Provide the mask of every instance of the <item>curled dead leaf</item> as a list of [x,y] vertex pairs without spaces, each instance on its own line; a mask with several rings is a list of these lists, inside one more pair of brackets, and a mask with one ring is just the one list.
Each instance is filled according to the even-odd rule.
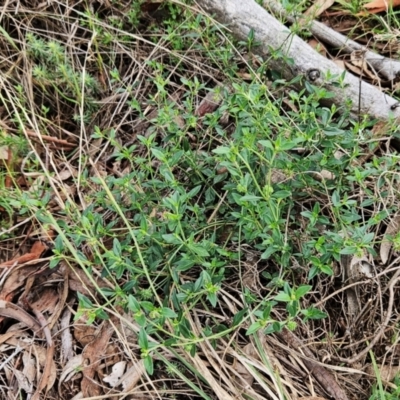
[[382,242],[380,248],[380,254],[381,260],[384,265],[387,263],[392,246],[392,242],[386,237],[390,236],[395,235],[399,233],[400,223],[400,216],[398,216],[391,219],[386,229],[385,233],[385,237]]
[[119,384],[120,379],[124,374],[126,366],[126,361],[120,361],[115,364],[112,368],[112,372],[108,375],[103,378],[103,381],[109,384],[109,386],[114,388],[115,387]]

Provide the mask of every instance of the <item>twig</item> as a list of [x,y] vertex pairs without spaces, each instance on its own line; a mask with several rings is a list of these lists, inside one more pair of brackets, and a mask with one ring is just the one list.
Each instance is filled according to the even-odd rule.
[[[400,61],[395,60],[385,57],[374,52],[334,30],[322,23],[317,21],[307,21],[307,28],[312,34],[320,40],[347,53],[352,53],[355,51],[359,51],[363,53],[363,59],[378,73],[389,81],[393,80],[400,77]],[[273,13],[283,15],[292,23],[299,21],[299,17],[289,14],[279,3],[274,0],[264,0],[264,6],[270,8]],[[300,16],[300,19],[306,21],[304,17]]]

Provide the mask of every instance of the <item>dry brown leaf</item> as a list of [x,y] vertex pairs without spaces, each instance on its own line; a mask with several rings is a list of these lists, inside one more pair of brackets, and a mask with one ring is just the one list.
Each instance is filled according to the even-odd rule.
[[93,341],[87,345],[83,351],[84,364],[87,365],[83,370],[83,378],[81,382],[81,389],[85,397],[90,397],[99,396],[102,394],[101,383],[96,383],[94,379],[102,358],[104,357],[110,339],[114,331],[112,326],[108,321],[104,321],[102,325],[99,333]]
[[79,400],[84,399],[84,396],[82,392],[80,392],[74,396],[71,400]]
[[39,384],[31,400],[39,400],[41,397],[41,393],[45,388],[46,392],[51,389],[54,384],[55,379],[52,378],[56,376],[56,372],[54,369],[54,361],[53,359],[55,351],[55,345],[52,339],[52,337],[47,321],[39,310],[31,306],[31,308],[37,319],[41,325],[46,338],[47,346],[46,359],[41,378],[40,379]]
[[9,147],[7,146],[0,146],[0,160],[8,160],[9,156]]
[[17,289],[24,285],[27,276],[31,275],[37,271],[37,266],[33,265],[29,265],[19,268],[13,269],[7,277],[1,289],[0,300],[5,300],[10,301],[12,300]]
[[31,303],[31,306],[35,308],[41,312],[44,313],[46,312],[53,313],[57,303],[59,299],[59,295],[57,291],[53,288],[46,288],[40,292],[40,294],[39,298]]
[[29,383],[33,383],[35,379],[36,371],[36,367],[35,362],[33,357],[30,353],[25,351],[22,356],[22,358],[24,366],[23,371],[22,371]]
[[313,17],[317,17],[320,15],[334,4],[335,0],[318,0],[303,14],[308,15]]
[[387,236],[391,236],[395,235],[399,233],[400,221],[400,216],[398,216],[391,219],[386,229],[385,234],[386,238],[383,239],[383,240],[380,247],[380,254],[381,260],[384,265],[387,263],[392,246],[392,242],[391,241],[387,239]]
[[50,372],[48,376],[47,383],[47,388],[51,388],[54,384],[56,380],[57,376],[57,370],[56,365],[53,359],[50,360],[48,354],[48,349],[35,344],[33,339],[25,336],[22,336],[23,332],[21,332],[21,335],[18,339],[16,336],[8,339],[5,343],[9,345],[14,347],[18,347],[22,348],[35,357],[38,365],[36,368],[36,378],[37,380],[41,379],[40,374],[40,368],[37,367],[45,368],[48,361],[50,363],[49,368]]
[[64,309],[69,293],[69,274],[64,270],[60,269],[60,271],[63,275],[62,283],[59,283],[63,286],[62,292],[60,289],[59,292],[59,299],[53,311],[51,316],[49,317],[48,322],[49,328],[52,329],[59,321],[61,315]]
[[[380,376],[383,381],[389,382],[393,380],[400,371],[400,367],[398,364],[397,366],[393,365],[378,365]],[[376,376],[373,365],[369,365],[366,370],[365,372],[371,375]]]
[[30,252],[23,255],[15,258],[12,260],[7,261],[0,264],[0,268],[4,268],[9,267],[20,264],[30,261],[34,260],[39,259],[41,255],[46,249],[46,247],[43,242],[39,241],[36,241],[33,245]]
[[369,14],[370,13],[374,13],[373,14],[381,12],[386,11],[391,7],[389,6],[395,7],[400,5],[400,0],[374,0],[371,2],[366,4],[365,3],[363,7],[367,9]]
[[4,300],[0,300],[0,316],[6,317],[14,319],[23,323],[28,327],[36,332],[36,334],[41,335],[41,326],[33,317],[20,307],[10,302]]
[[14,374],[17,380],[19,388],[21,388],[28,393],[30,393],[32,390],[32,385],[24,374],[24,373],[16,369],[13,369]]
[[378,81],[380,80],[376,73],[375,74],[373,70],[372,72],[370,66],[364,57],[364,53],[362,51],[356,50],[351,53],[350,57],[351,61],[351,64],[357,67],[363,72],[359,74],[365,76],[374,81]]
[[345,70],[346,66],[345,67],[345,62],[343,60],[339,59],[335,59],[333,60],[336,65],[342,69]]
[[195,111],[195,115],[199,117],[202,117],[207,114],[211,113],[217,109],[222,101],[222,96],[218,90],[221,90],[221,87],[217,87],[217,90],[212,89],[212,90],[208,92]]
[[312,38],[308,40],[308,44],[315,50],[320,54],[324,56],[325,58],[327,55],[327,50],[325,46],[322,43],[317,40],[313,38]]
[[74,357],[74,352],[72,346],[72,341],[71,326],[70,322],[72,313],[67,307],[63,313],[60,323],[61,333],[61,360],[64,364]]
[[92,325],[88,325],[86,322],[87,320],[83,317],[82,317],[75,321],[74,322],[74,329],[73,334],[75,339],[79,343],[84,347],[86,346],[94,340],[98,333],[99,329]]

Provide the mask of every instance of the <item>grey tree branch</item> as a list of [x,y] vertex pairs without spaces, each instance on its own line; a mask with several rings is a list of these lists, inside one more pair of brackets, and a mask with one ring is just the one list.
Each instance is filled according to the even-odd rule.
[[[393,80],[400,77],[400,61],[395,60],[385,57],[367,49],[367,48],[339,33],[320,22],[316,21],[311,21],[307,23],[307,25],[313,35],[322,41],[332,46],[340,49],[346,53],[351,53],[355,51],[359,51],[363,53],[364,60],[373,68],[375,72],[379,74],[389,81]],[[293,23],[299,20],[299,19],[285,11],[281,4],[274,0],[264,0],[264,6],[269,8],[274,14],[284,15],[289,22]]]
[[[351,100],[351,112],[355,114],[367,115],[387,121],[391,117],[400,118],[400,109],[396,107],[397,101],[393,98],[383,93],[377,88],[360,80],[349,73],[345,73],[343,89],[325,78],[329,72],[330,76],[340,76],[344,72],[336,64],[319,54],[306,43],[293,33],[253,0],[202,0],[198,3],[204,11],[213,16],[221,23],[227,26],[237,39],[245,41],[253,30],[255,39],[261,45],[254,48],[253,52],[268,60],[271,68],[280,71],[285,79],[290,80],[299,75],[303,76],[317,86],[321,86],[334,93],[334,97],[326,103],[340,105],[345,104],[346,100]],[[293,61],[292,66],[282,57],[273,57],[272,53],[278,50]]]

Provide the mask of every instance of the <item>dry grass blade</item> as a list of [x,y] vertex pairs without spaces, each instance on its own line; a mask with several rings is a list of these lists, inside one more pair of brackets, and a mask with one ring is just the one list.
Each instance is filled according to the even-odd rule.
[[207,382],[219,400],[234,400],[234,397],[229,394],[220,384],[213,376],[210,371],[205,362],[197,355],[188,357],[196,368],[204,378]]

